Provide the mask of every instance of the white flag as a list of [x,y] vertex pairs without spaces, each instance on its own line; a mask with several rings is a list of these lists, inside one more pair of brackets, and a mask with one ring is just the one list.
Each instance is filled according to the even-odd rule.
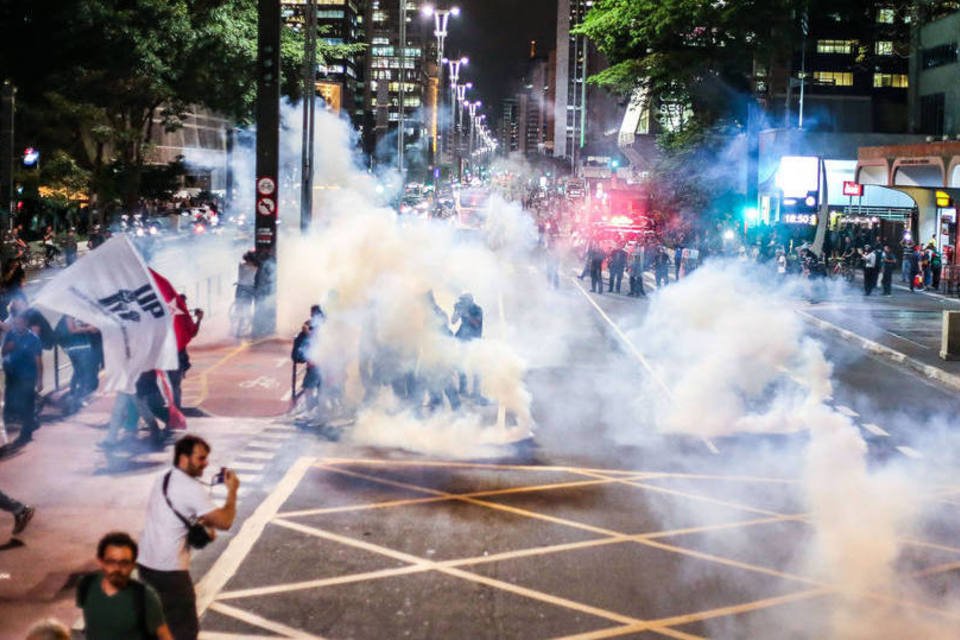
[[130,240],[124,234],[112,238],[54,277],[39,293],[34,302],[38,306],[71,316],[98,328],[102,335],[105,365],[104,389],[134,393],[137,379],[142,372],[155,369],[172,370],[178,367],[177,348],[171,310],[160,293],[144,262]]

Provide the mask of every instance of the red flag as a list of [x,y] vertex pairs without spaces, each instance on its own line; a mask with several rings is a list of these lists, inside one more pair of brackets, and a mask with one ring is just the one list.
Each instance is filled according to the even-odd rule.
[[164,297],[173,314],[173,321],[178,351],[183,351],[198,332],[199,328],[193,319],[186,305],[185,296],[177,292],[168,280],[152,269],[149,269],[158,289]]

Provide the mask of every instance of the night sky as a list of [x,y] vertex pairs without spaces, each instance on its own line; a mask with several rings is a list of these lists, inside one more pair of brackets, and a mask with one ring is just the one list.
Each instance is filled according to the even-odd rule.
[[[529,55],[530,40],[537,40],[539,53],[545,55],[555,46],[557,0],[457,0],[456,4],[462,11],[458,19],[452,17],[446,47],[447,56],[466,55],[470,58],[470,69],[461,72],[462,81],[473,81],[479,90],[479,96],[474,92],[474,99],[480,98],[487,105],[497,105],[501,99],[510,94],[514,83],[519,80],[521,64]],[[498,114],[495,106],[485,110],[489,119],[496,120]]]

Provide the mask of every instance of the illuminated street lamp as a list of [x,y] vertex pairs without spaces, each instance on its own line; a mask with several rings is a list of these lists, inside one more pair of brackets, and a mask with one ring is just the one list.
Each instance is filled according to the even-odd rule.
[[[456,151],[457,143],[455,131],[456,123],[454,119],[456,97],[457,88],[459,80],[461,66],[469,63],[469,59],[465,56],[455,60],[444,58],[443,61],[447,63],[450,80],[451,89],[450,96],[450,120],[448,128],[448,134],[447,147],[451,155],[456,155]],[[440,102],[438,96],[438,109]]]
[[430,5],[426,5],[421,8],[421,13],[426,17],[433,16],[435,24],[434,35],[437,39],[437,73],[438,85],[437,108],[437,128],[434,141],[434,150],[442,152],[442,142],[440,132],[442,128],[440,105],[443,101],[443,67],[445,43],[448,33],[448,25],[450,16],[460,16],[460,9],[455,6],[448,9],[439,9]]

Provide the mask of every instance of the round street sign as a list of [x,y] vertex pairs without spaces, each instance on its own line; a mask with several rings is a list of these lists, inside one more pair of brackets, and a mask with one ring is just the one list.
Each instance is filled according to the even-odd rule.
[[272,198],[266,197],[260,197],[257,201],[256,207],[258,215],[267,216],[273,216],[276,212],[276,203]]
[[274,193],[276,186],[274,180],[270,177],[262,177],[257,182],[257,191],[260,195],[264,195],[268,196]]

